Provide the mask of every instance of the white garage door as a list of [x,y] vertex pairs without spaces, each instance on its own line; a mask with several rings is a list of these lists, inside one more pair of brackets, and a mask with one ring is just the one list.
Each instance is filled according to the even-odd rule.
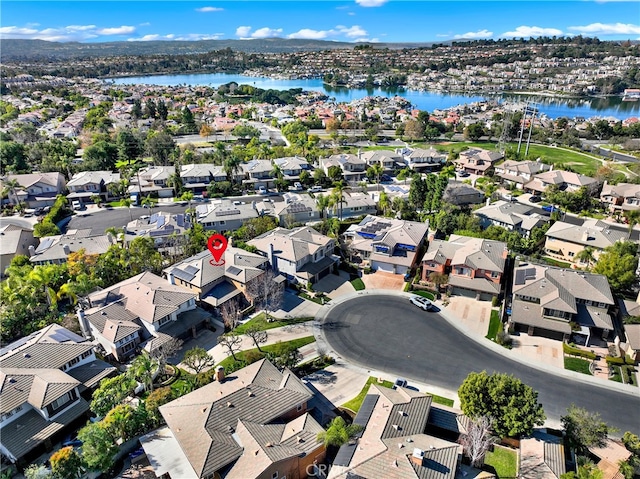
[[391,265],[391,264],[374,261],[372,264],[372,269],[378,271],[382,271],[387,272],[394,273],[394,265]]

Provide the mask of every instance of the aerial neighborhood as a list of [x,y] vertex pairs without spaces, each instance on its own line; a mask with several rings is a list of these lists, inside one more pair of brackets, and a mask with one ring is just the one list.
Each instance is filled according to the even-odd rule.
[[[397,95],[366,96],[343,103],[321,92],[299,89],[267,90],[233,81],[218,86],[116,82],[92,70],[113,62],[124,77],[142,72],[145,56],[61,58],[41,66],[9,55],[0,85],[0,299],[0,478],[137,477],[171,479],[415,478],[428,479],[631,479],[640,475],[640,264],[640,111],[622,117],[545,115],[544,102],[487,99],[428,111]],[[419,91],[491,92],[522,91],[572,95],[615,94],[633,103],[640,61],[637,43],[596,43],[552,37],[517,41],[475,42],[390,50],[363,44],[356,47],[254,53],[210,52],[210,65],[242,62],[244,75],[274,79],[323,79],[326,84],[351,88],[398,86]],[[583,56],[566,53],[580,46]]]

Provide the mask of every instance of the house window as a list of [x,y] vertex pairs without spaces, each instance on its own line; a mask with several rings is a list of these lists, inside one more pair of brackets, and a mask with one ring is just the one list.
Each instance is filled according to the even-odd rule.
[[297,411],[299,412],[303,410],[303,405],[301,404],[300,403],[297,407]]
[[225,225],[226,224],[225,221],[219,221],[219,225]]
[[272,475],[272,479],[278,479],[279,476],[278,471],[275,471]]
[[492,271],[491,274],[491,278],[498,278],[500,275],[500,273],[498,272]]
[[568,256],[571,257],[573,257],[575,254],[575,252],[568,252]]
[[126,353],[130,351],[135,348],[135,342],[129,342],[122,347],[122,353]]

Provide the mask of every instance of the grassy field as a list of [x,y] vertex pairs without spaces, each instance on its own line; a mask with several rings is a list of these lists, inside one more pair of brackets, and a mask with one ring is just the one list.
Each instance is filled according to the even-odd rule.
[[393,387],[393,383],[389,381],[383,381],[382,383],[378,383],[378,378],[374,377],[369,377],[366,383],[360,392],[356,397],[349,401],[343,404],[342,406],[351,410],[357,413],[361,406],[368,391],[371,384],[378,384],[384,387],[390,388]]
[[589,361],[584,359],[564,356],[564,363],[565,369],[578,372],[584,374],[591,375],[589,368]]
[[499,317],[499,312],[493,309],[491,312],[489,328],[487,333],[486,338],[491,340],[495,340],[497,335],[501,328],[502,324]]
[[515,478],[517,475],[517,453],[513,450],[503,447],[495,446],[493,452],[488,452],[485,457],[485,468],[489,467],[494,469],[496,474],[499,479]]
[[309,321],[313,321],[314,317],[305,317],[285,319],[277,319],[273,318],[272,322],[267,322],[265,313],[260,313],[255,317],[234,329],[239,334],[245,334],[247,329],[251,326],[259,326],[261,330],[266,330],[305,322]]

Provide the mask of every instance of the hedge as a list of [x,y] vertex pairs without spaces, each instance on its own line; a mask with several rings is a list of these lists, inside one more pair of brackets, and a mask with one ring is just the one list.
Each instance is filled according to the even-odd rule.
[[597,356],[595,353],[589,351],[585,351],[575,347],[573,347],[566,343],[563,343],[563,352],[569,355],[581,357],[591,360],[595,360]]
[[629,358],[628,361],[626,357],[619,357],[607,356],[605,359],[608,365],[632,365],[634,364],[633,360]]

